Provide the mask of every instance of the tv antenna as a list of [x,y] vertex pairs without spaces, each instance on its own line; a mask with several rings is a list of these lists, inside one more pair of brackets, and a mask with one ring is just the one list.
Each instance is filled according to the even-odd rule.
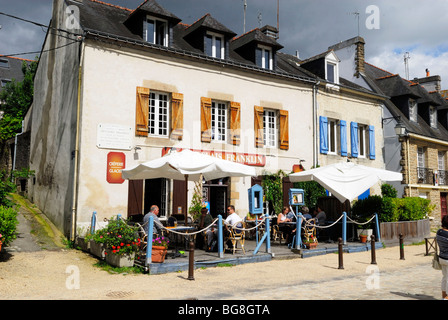
[[410,58],[410,53],[408,52],[407,51],[404,55],[405,72],[405,76],[408,81],[409,79],[409,60],[411,57]]
[[357,19],[358,27],[357,25],[358,29],[358,38],[360,35],[360,15],[359,11],[354,11],[356,12],[351,12],[350,15],[355,15]]
[[246,32],[246,18],[247,4],[247,0],[243,0],[244,2],[244,14],[243,29],[243,34],[247,33]]
[[258,11],[257,20],[258,18],[259,28],[263,27],[262,26],[262,12],[260,11]]

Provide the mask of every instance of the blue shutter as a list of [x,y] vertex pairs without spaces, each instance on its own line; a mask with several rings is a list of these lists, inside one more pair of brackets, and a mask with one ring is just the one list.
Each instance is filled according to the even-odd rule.
[[320,153],[324,154],[328,154],[329,149],[328,138],[328,118],[326,117],[320,116]]
[[357,158],[359,154],[358,141],[358,123],[355,122],[351,122],[351,156]]
[[375,133],[374,126],[370,125],[368,131],[369,129],[369,155],[371,160],[375,160],[376,156],[375,151]]
[[346,121],[342,120],[340,120],[340,138],[341,152],[341,156],[348,156],[347,147],[347,128]]

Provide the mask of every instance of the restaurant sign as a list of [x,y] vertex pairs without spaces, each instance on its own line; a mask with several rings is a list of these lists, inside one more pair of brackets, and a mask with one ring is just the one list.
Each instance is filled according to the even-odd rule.
[[266,156],[259,154],[254,154],[231,152],[220,151],[210,150],[203,150],[184,148],[168,147],[162,148],[162,157],[172,151],[176,151],[180,152],[184,149],[188,149],[194,152],[197,152],[215,157],[221,159],[239,163],[250,166],[263,167],[266,165]]
[[109,152],[107,158],[107,182],[113,184],[121,184],[125,181],[122,177],[122,171],[125,167],[125,165],[126,157],[124,153],[120,152]]

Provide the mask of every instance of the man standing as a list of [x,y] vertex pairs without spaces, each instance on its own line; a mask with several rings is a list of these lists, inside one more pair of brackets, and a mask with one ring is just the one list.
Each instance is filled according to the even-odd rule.
[[154,228],[156,229],[156,233],[160,236],[162,235],[162,226],[163,226],[158,217],[159,213],[159,209],[157,205],[152,205],[149,212],[144,216],[143,221],[144,227],[147,234],[149,233],[149,219],[151,215],[154,219]]

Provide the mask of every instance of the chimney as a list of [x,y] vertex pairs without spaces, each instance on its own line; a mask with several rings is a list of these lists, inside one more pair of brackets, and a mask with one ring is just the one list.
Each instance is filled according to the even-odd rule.
[[431,76],[430,73],[429,69],[426,69],[426,77],[422,78],[414,78],[413,82],[416,82],[425,87],[425,88],[428,92],[435,91],[440,92],[441,90],[441,78],[439,75],[435,75]]
[[276,40],[279,38],[278,31],[278,29],[274,27],[269,25],[266,25],[260,29],[260,31],[269,37],[270,37]]
[[355,75],[358,79],[359,78],[361,73],[365,73],[365,42],[363,38],[359,37],[356,38],[358,38],[356,42],[355,41],[356,47],[356,51],[355,60],[356,70]]
[[430,77],[430,72],[428,68],[426,70],[426,77]]
[[298,50],[296,50],[296,58],[299,59],[300,59],[300,54]]

